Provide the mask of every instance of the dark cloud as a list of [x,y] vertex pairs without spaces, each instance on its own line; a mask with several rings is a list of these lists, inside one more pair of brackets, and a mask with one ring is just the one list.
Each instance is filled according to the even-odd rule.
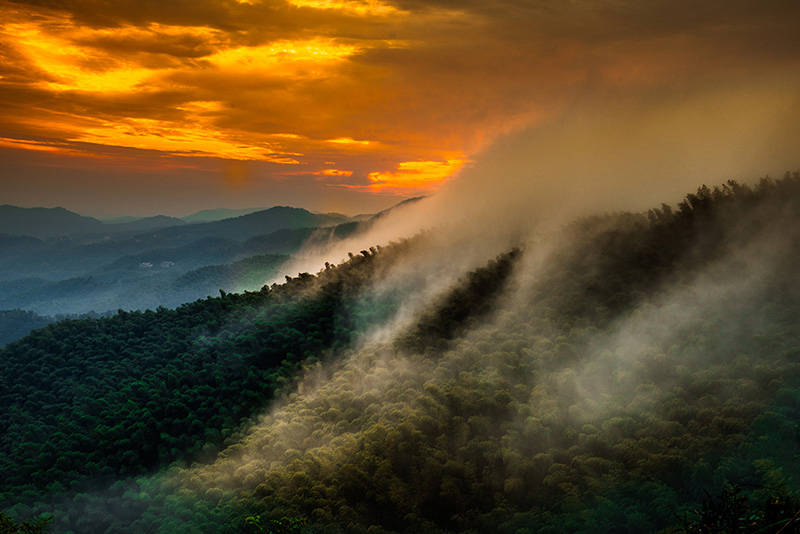
[[[153,31],[147,35],[118,35],[112,34],[100,36],[79,37],[74,41],[80,45],[101,49],[105,51],[126,56],[144,54],[173,56],[177,58],[186,58],[195,59],[214,54],[216,43],[212,42],[205,36],[189,34],[169,35],[157,31]],[[171,66],[175,64],[168,64],[164,66]],[[155,64],[150,68],[156,68]]]
[[154,24],[177,26],[213,28],[225,33],[231,40],[242,45],[253,46],[281,39],[296,39],[302,37],[324,35],[353,38],[382,38],[381,34],[387,27],[387,20],[383,17],[366,17],[354,12],[338,10],[324,10],[292,6],[287,0],[258,0],[251,3],[232,0],[100,0],[61,1],[53,2],[46,0],[4,0],[23,9],[27,7],[58,14],[84,27],[96,29],[116,28],[128,26],[145,27]]
[[237,15],[241,6],[234,1],[172,0],[168,2],[155,0],[10,0],[10,2],[22,8],[26,7],[42,9],[52,12],[57,12],[69,17],[81,25],[97,28],[111,28],[126,25],[144,25],[151,23],[198,26],[211,25],[231,30],[237,29]]

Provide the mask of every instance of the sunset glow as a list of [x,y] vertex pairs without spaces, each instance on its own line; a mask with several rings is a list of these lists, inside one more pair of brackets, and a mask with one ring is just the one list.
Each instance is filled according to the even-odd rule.
[[206,59],[219,69],[227,71],[253,71],[258,74],[274,69],[278,70],[274,74],[281,76],[304,75],[319,76],[323,75],[325,66],[342,60],[353,54],[358,49],[354,46],[336,43],[329,40],[317,39],[306,41],[286,41],[262,46],[233,48],[220,51]]
[[[232,182],[235,195],[261,195],[280,183],[283,203],[301,205],[308,199],[335,196],[335,203],[363,213],[365,204],[379,209],[400,198],[433,192],[460,176],[465,161],[474,161],[500,139],[554,123],[581,106],[602,110],[606,104],[645,108],[652,99],[728,90],[748,91],[744,84],[782,74],[782,95],[791,92],[800,64],[790,45],[797,39],[790,7],[760,10],[744,4],[726,10],[709,7],[703,18],[685,17],[659,0],[648,7],[624,1],[604,8],[592,3],[572,7],[502,3],[490,9],[471,3],[455,6],[439,1],[349,0],[201,0],[192,10],[179,10],[166,2],[143,9],[135,3],[103,3],[44,7],[40,1],[0,0],[4,16],[0,24],[0,154],[18,167],[6,174],[6,202],[33,205],[57,204],[56,190],[76,198],[75,209],[90,202],[77,196],[81,182],[58,181],[59,187],[34,192],[23,185],[26,176],[90,170],[100,154],[104,164],[117,157],[115,169],[129,167],[131,174],[106,194],[123,199],[138,188],[136,175],[150,167],[166,185],[175,177],[163,169],[188,167],[185,160],[167,165],[168,159],[189,158],[216,177],[203,205],[249,203],[245,196],[222,200]],[[248,162],[247,180],[230,181],[227,161]],[[666,21],[659,29],[648,26],[655,19]],[[748,104],[752,116],[761,108]]]
[[56,91],[111,92],[128,91],[145,81],[154,73],[149,69],[114,61],[111,57],[103,55],[87,55],[84,48],[73,44],[69,39],[49,33],[36,24],[8,24],[3,27],[4,34],[30,63],[33,68],[45,73],[47,80],[34,83],[43,89]]
[[389,15],[397,13],[399,10],[388,4],[378,1],[371,0],[351,1],[321,0],[290,0],[290,4],[299,7],[304,7],[327,10],[337,10],[348,11],[364,15]]
[[238,143],[233,140],[226,140],[223,132],[205,128],[200,124],[183,126],[176,128],[170,123],[148,119],[133,118],[121,123],[107,123],[101,128],[87,128],[83,135],[74,140],[87,143],[154,150],[175,154],[216,157],[227,159],[254,160],[267,161],[284,164],[297,164],[297,160],[285,157],[283,153],[271,150],[266,146],[249,146]]
[[421,161],[401,162],[395,171],[369,173],[370,189],[377,191],[386,190],[401,190],[405,189],[420,190],[433,189],[441,182],[456,174],[463,164],[464,160],[452,159],[445,162],[431,161]]

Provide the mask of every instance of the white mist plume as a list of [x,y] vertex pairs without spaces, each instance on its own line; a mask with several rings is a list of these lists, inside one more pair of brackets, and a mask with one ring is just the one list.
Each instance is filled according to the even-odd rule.
[[[718,183],[730,178],[745,179],[792,165],[785,143],[773,144],[778,139],[797,137],[798,126],[786,119],[781,110],[797,108],[794,81],[777,85],[751,84],[719,90],[704,89],[682,99],[672,95],[652,95],[647,102],[589,100],[577,105],[559,122],[543,124],[484,153],[477,163],[438,195],[391,212],[366,233],[319,249],[303,250],[290,268],[315,273],[326,260],[337,264],[346,254],[432,230],[427,242],[397,264],[381,284],[407,286],[409,304],[396,324],[405,327],[433,296],[454,283],[459,275],[524,242],[538,243],[519,274],[522,286],[536,280],[535,265],[545,263],[551,248],[550,237],[563,234],[552,231],[560,225],[594,211],[650,207],[666,199],[676,201],[701,182]],[[237,453],[236,458],[221,459],[220,467],[235,462],[236,484],[249,477],[240,468],[257,464],[260,471],[277,469],[289,459],[261,455],[266,448],[303,451],[325,446],[313,439],[314,429],[293,429],[290,414],[347,383],[347,395],[381,394],[386,373],[408,372],[407,364],[390,350],[374,346],[343,364],[337,371],[326,372],[320,386],[301,385],[302,390],[263,419],[245,443],[259,443],[255,453]],[[637,313],[630,320],[617,326],[616,334],[602,350],[614,352],[615,366],[636,361],[644,347],[653,347],[679,333],[682,326],[709,311],[703,307],[686,308],[685,303],[700,301],[714,309],[736,294],[745,299],[748,286],[732,293],[731,278],[712,284],[700,277],[690,289],[671,293],[665,301]],[[613,383],[591,382],[587,377],[596,375],[599,360],[590,358],[583,371],[575,370],[580,387],[595,394],[613,388]],[[392,328],[380,332],[383,339],[392,338]],[[408,376],[420,381],[419,368]],[[323,424],[327,428],[342,423],[332,420]],[[367,291],[382,291],[380,285]]]
[[[786,258],[786,250],[792,250],[793,242],[774,223],[754,235],[743,249],[727,245],[722,256],[688,278],[680,274],[662,281],[659,291],[651,298],[635,306],[580,349],[584,351],[582,363],[572,366],[573,387],[579,392],[575,402],[581,403],[584,417],[601,420],[609,409],[607,403],[610,398],[648,397],[640,388],[643,382],[654,384],[660,392],[647,400],[654,402],[662,401],[694,373],[704,372],[744,355],[755,356],[748,353],[751,339],[757,335],[764,319],[765,289],[785,275],[777,268]],[[759,365],[784,356],[779,352],[767,350],[757,353]],[[731,232],[746,234],[749,228],[739,227]],[[693,345],[698,338],[706,340],[703,345]]]
[[431,254],[450,255],[453,264],[464,258],[463,270],[476,266],[473,251],[482,259],[531,239],[531,235],[586,215],[619,210],[646,210],[665,202],[673,204],[703,183],[714,185],[731,179],[748,182],[765,175],[779,176],[800,166],[795,141],[800,138],[800,77],[792,73],[766,74],[757,81],[736,79],[663,89],[590,93],[575,100],[571,106],[524,131],[496,142],[439,192],[421,201],[394,209],[365,233],[326,246],[302,250],[283,270],[288,274],[319,271],[326,262],[339,263],[350,253],[410,236],[432,228],[443,237]]

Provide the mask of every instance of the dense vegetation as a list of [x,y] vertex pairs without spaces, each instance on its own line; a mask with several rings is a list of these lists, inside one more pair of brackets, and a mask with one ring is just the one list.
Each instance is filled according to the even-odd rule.
[[58,532],[451,532],[499,533],[628,532],[797,532],[800,440],[800,272],[800,172],[777,181],[765,179],[752,188],[732,182],[716,188],[702,187],[674,209],[665,205],[646,214],[613,214],[579,220],[548,241],[534,240],[468,273],[405,320],[398,320],[412,291],[400,267],[414,264],[424,280],[427,235],[353,256],[347,263],[253,292],[226,294],[176,308],[52,324],[0,351],[0,508],[16,519],[51,513]]
[[47,532],[52,521],[52,517],[47,517],[35,518],[31,520],[16,522],[4,514],[0,513],[0,534],[41,534]]

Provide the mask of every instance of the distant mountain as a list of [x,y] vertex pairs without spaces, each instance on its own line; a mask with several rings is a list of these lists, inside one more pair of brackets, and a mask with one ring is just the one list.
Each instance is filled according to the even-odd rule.
[[105,232],[126,232],[147,231],[159,228],[174,226],[179,226],[187,224],[183,219],[161,215],[136,219],[127,222],[107,223],[105,226]]
[[241,247],[240,243],[235,240],[224,238],[205,237],[176,247],[155,247],[142,250],[130,255],[122,255],[110,264],[98,266],[91,274],[96,276],[123,271],[141,271],[141,266],[150,264],[157,267],[165,264],[169,270],[182,272],[213,264],[231,262],[242,258]]
[[0,233],[0,250],[2,250],[4,255],[7,255],[14,252],[22,252],[45,246],[45,243],[39,239],[26,235],[13,235],[2,233]]
[[103,232],[105,225],[97,219],[83,216],[60,207],[52,208],[25,208],[8,205],[1,205],[0,210],[0,233],[31,236],[42,239],[77,234]]
[[[228,291],[251,287],[245,283],[249,278],[230,275],[260,264],[255,257],[278,254],[294,254],[303,246],[326,245],[367,230],[374,219],[389,211],[355,220],[337,213],[320,214],[297,208],[276,207],[220,221],[190,224],[180,219],[162,216],[137,219],[113,224],[107,221],[92,232],[47,241],[33,237],[0,233],[0,310],[20,309],[33,311],[42,315],[79,314],[93,310],[100,312],[122,308],[127,310],[174,306],[216,293],[219,288]],[[258,266],[253,275],[262,282],[268,278]],[[179,277],[207,266],[201,275],[190,274],[178,282]],[[185,280],[197,281],[194,286]]]
[[[25,236],[41,239],[79,235],[96,234],[115,234],[129,232],[143,232],[165,227],[185,225],[187,223],[181,219],[162,215],[141,218],[125,217],[103,221],[90,217],[83,216],[60,207],[54,208],[25,208],[3,204],[0,208],[0,234],[8,234],[0,238],[0,245],[10,245],[13,237],[15,247],[24,243],[16,237]],[[27,245],[34,244],[28,240]]]
[[229,238],[239,240],[245,240],[251,237],[270,233],[279,230],[289,228],[321,227],[337,225],[349,221],[347,217],[339,215],[326,215],[314,214],[304,209],[279,206],[265,210],[254,212],[249,214],[217,221],[168,228],[159,232],[159,236],[163,238],[169,238],[181,241],[190,241],[207,237]]
[[350,221],[354,219],[349,216],[336,212],[324,212],[312,211],[310,212],[316,215],[322,215],[326,216],[343,221]]
[[226,208],[222,208],[202,210],[187,216],[181,217],[184,222],[193,223],[212,222],[244,215],[268,209],[263,207],[257,208],[233,209]]
[[119,217],[114,217],[99,219],[105,224],[113,224],[128,223],[138,221],[146,217],[128,216],[117,216]]
[[33,246],[33,241],[24,242],[11,237],[26,236],[42,239],[58,237],[92,235],[111,235],[141,232],[150,232],[157,229],[169,229],[159,233],[160,237],[185,242],[208,237],[221,237],[240,241],[279,230],[336,226],[356,221],[374,220],[405,204],[418,201],[423,197],[409,199],[376,214],[362,214],[351,217],[338,213],[316,213],[300,208],[281,206],[266,209],[262,208],[233,209],[223,208],[204,210],[179,218],[160,215],[149,217],[120,217],[100,220],[75,213],[60,207],[52,208],[25,208],[8,205],[0,205],[0,246]]
[[42,316],[31,311],[15,309],[16,310],[4,310],[0,311],[0,347],[21,338],[29,333],[31,330],[42,327],[54,321],[54,317]]
[[372,220],[376,220],[384,216],[402,206],[413,204],[425,198],[424,196],[420,196],[407,199],[391,206],[379,212],[371,214],[359,214],[352,217],[351,220],[361,221]]

